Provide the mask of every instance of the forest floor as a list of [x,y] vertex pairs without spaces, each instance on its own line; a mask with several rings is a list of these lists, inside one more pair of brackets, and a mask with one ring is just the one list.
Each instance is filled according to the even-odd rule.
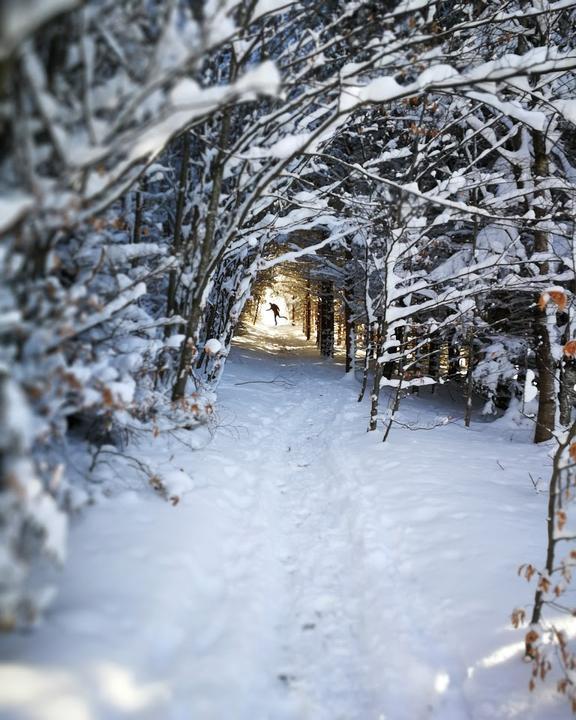
[[341,362],[321,359],[290,325],[253,329],[237,340],[219,394],[219,427],[209,445],[193,452],[175,438],[143,441],[130,452],[191,479],[174,507],[139,485],[138,475],[110,478],[98,501],[75,521],[58,599],[42,625],[31,633],[3,638],[0,647],[0,716],[5,720],[408,720],[558,720],[570,714],[556,696],[552,679],[528,693],[529,668],[521,660],[523,632],[510,627],[510,611],[530,603],[534,588],[516,575],[521,562],[541,563],[544,555],[546,494],[535,491],[529,472],[544,490],[550,464],[546,448],[530,445],[529,430],[504,419],[489,424],[478,418],[469,430],[463,427],[461,403],[427,390],[404,401],[399,419],[420,429],[396,426],[384,445],[379,434],[366,434],[368,405],[357,403],[358,382],[344,377]]

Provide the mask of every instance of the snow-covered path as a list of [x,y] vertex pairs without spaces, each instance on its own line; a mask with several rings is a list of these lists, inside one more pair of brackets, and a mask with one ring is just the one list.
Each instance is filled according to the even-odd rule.
[[[126,491],[91,508],[76,526],[60,596],[48,621],[34,634],[2,640],[0,672],[0,717],[12,720],[112,720],[118,718],[189,720],[493,720],[508,718],[551,720],[567,717],[565,708],[555,702],[553,690],[527,694],[527,668],[520,662],[521,634],[509,626],[512,607],[530,602],[532,588],[515,576],[517,565],[542,559],[546,497],[535,492],[528,474],[547,476],[545,451],[527,444],[525,434],[502,423],[476,425],[469,431],[456,422],[429,430],[394,429],[388,444],[365,432],[367,407],[356,402],[357,387],[337,362],[321,361],[288,326],[264,334],[253,330],[238,342],[221,391],[221,427],[211,445],[196,453],[161,438],[138,449],[160,468],[183,469],[195,483],[174,508],[146,492]],[[433,396],[405,400],[402,418],[426,428],[454,409]]]

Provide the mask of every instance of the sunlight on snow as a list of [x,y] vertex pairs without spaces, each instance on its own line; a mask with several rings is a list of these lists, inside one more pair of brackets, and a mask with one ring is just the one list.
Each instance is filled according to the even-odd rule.
[[[469,667],[467,673],[469,678],[472,677],[477,668],[491,668],[506,662],[516,656],[524,652],[525,644],[523,640],[499,648],[488,656],[477,662],[475,666]],[[576,637],[576,621],[570,617],[557,617],[551,620],[551,624],[559,630],[563,630],[570,639]],[[544,644],[548,644],[550,638],[544,637],[543,640]]]
[[237,334],[234,339],[234,345],[276,356],[280,352],[296,353],[301,356],[307,353],[316,356],[316,344],[312,341],[307,341],[299,327],[294,327],[290,324],[279,325],[276,332],[272,324],[272,328],[258,324],[245,326],[241,334]]
[[43,666],[35,669],[18,665],[5,665],[0,668],[0,708],[20,708],[28,706],[36,709],[33,717],[43,720],[61,720],[65,718],[74,718],[74,720],[93,720],[93,716],[84,697],[84,693],[78,686],[77,678],[65,670],[49,670]]
[[131,712],[141,712],[147,707],[167,697],[167,687],[161,683],[154,682],[138,686],[133,675],[125,668],[110,662],[100,664],[96,669],[96,675],[99,681],[102,694],[109,703],[118,709]]
[[439,694],[443,694],[448,688],[450,684],[450,677],[448,673],[441,671],[436,676],[434,681],[434,685],[435,691]]
[[[475,667],[486,668],[490,668],[506,662],[524,650],[524,641],[521,642],[517,642],[500,648],[487,657],[478,662]],[[468,669],[469,676],[472,676],[475,668],[473,667]]]
[[[5,665],[0,668],[0,708],[19,708],[27,706],[35,708],[33,718],[40,720],[96,720],[91,710],[94,706],[94,698],[87,697],[87,684],[75,669],[71,670],[62,669],[52,670],[42,666],[34,668],[17,665]],[[111,662],[101,662],[94,669],[94,694],[109,707],[122,712],[139,714],[168,699],[168,689],[163,683],[155,682],[144,684],[138,684],[133,674],[127,669]]]

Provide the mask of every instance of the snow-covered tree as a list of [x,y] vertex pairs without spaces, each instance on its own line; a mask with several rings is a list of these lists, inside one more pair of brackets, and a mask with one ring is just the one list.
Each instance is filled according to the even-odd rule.
[[[557,287],[571,299],[574,156],[569,130],[574,120],[574,46],[567,30],[574,18],[573,2],[469,3],[277,0],[76,2],[60,0],[49,3],[5,3],[0,31],[0,231],[1,417],[3,422],[1,514],[11,518],[2,545],[6,582],[0,597],[0,617],[6,626],[32,617],[45,596],[29,599],[25,567],[39,552],[61,556],[64,521],[55,506],[65,502],[66,488],[60,469],[73,434],[96,446],[124,443],[129,430],[160,431],[165,427],[196,427],[210,416],[213,386],[219,379],[238,320],[260,276],[281,263],[315,259],[311,281],[323,286],[323,352],[330,354],[334,282],[345,295],[349,324],[364,324],[376,360],[370,428],[376,427],[380,386],[410,387],[434,375],[422,360],[437,343],[475,342],[490,323],[486,309],[495,297],[523,293],[536,297]],[[559,349],[572,339],[572,304],[561,332],[555,306],[544,306],[534,324],[542,330],[533,348],[545,359],[540,374],[542,404],[553,399],[545,374],[560,361]],[[25,423],[15,407],[24,404],[31,416]],[[549,415],[537,425],[552,430]]]

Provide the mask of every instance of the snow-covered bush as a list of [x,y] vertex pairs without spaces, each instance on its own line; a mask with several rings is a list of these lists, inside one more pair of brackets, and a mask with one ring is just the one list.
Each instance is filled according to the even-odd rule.
[[7,368],[0,365],[0,474],[1,479],[0,494],[0,630],[5,630],[33,622],[52,597],[53,589],[46,583],[38,585],[29,568],[40,559],[49,559],[59,564],[65,557],[67,519],[54,498],[62,491],[59,485],[61,468],[54,469],[50,474],[48,484],[39,474],[31,455],[34,440],[32,419],[28,412],[26,401]]
[[520,398],[523,391],[526,360],[528,350],[526,341],[516,338],[492,337],[482,349],[481,355],[473,371],[473,377],[477,390],[488,399],[484,409],[484,414],[492,414],[498,410],[506,410],[512,398]]

